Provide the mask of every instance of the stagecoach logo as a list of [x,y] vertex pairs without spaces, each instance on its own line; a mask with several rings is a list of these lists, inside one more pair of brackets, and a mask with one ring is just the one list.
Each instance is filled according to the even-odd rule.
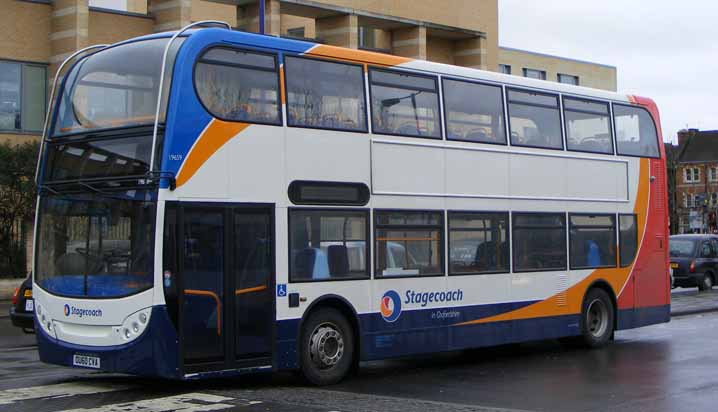
[[86,316],[89,317],[102,317],[102,309],[88,309],[80,308],[66,304],[64,306],[64,313],[66,317],[73,315],[81,318]]
[[380,309],[381,314],[384,320],[388,322],[392,322],[396,321],[399,317],[401,313],[401,300],[399,294],[393,290],[388,290],[383,296],[381,300]]

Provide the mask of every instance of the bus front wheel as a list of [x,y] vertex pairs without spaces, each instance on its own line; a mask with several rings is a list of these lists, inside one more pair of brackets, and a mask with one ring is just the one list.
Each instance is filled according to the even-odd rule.
[[585,346],[591,348],[596,348],[601,347],[608,343],[613,333],[614,329],[615,310],[612,301],[607,292],[599,288],[593,288],[587,294],[583,302],[580,324],[581,332],[581,343]]
[[354,347],[354,338],[350,324],[340,312],[333,308],[325,307],[312,312],[303,324],[301,337],[301,370],[305,379],[315,385],[331,385],[339,382],[349,373],[353,365]]

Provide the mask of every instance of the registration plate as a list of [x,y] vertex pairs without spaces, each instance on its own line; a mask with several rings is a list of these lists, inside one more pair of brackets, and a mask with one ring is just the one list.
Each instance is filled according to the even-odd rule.
[[100,359],[99,357],[83,355],[75,354],[73,357],[73,365],[76,366],[89,368],[100,369]]
[[671,268],[676,269],[680,266],[679,265],[678,263],[671,263]]
[[33,312],[34,310],[34,300],[32,299],[27,299],[25,303],[25,311],[28,312]]

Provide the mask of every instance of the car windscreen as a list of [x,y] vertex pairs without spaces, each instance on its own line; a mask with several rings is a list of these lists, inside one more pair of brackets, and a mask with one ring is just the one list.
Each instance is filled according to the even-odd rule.
[[694,240],[682,239],[670,239],[670,257],[693,257],[695,249],[696,242]]

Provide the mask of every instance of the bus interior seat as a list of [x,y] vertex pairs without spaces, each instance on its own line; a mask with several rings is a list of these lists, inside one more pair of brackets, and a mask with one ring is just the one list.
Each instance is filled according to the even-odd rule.
[[345,245],[330,245],[327,249],[329,272],[332,277],[339,276],[344,276],[349,274],[349,263],[348,250]]
[[306,248],[297,254],[294,260],[294,274],[297,278],[304,279],[320,280],[321,279],[329,279],[329,269],[326,254],[321,250],[317,248]]

